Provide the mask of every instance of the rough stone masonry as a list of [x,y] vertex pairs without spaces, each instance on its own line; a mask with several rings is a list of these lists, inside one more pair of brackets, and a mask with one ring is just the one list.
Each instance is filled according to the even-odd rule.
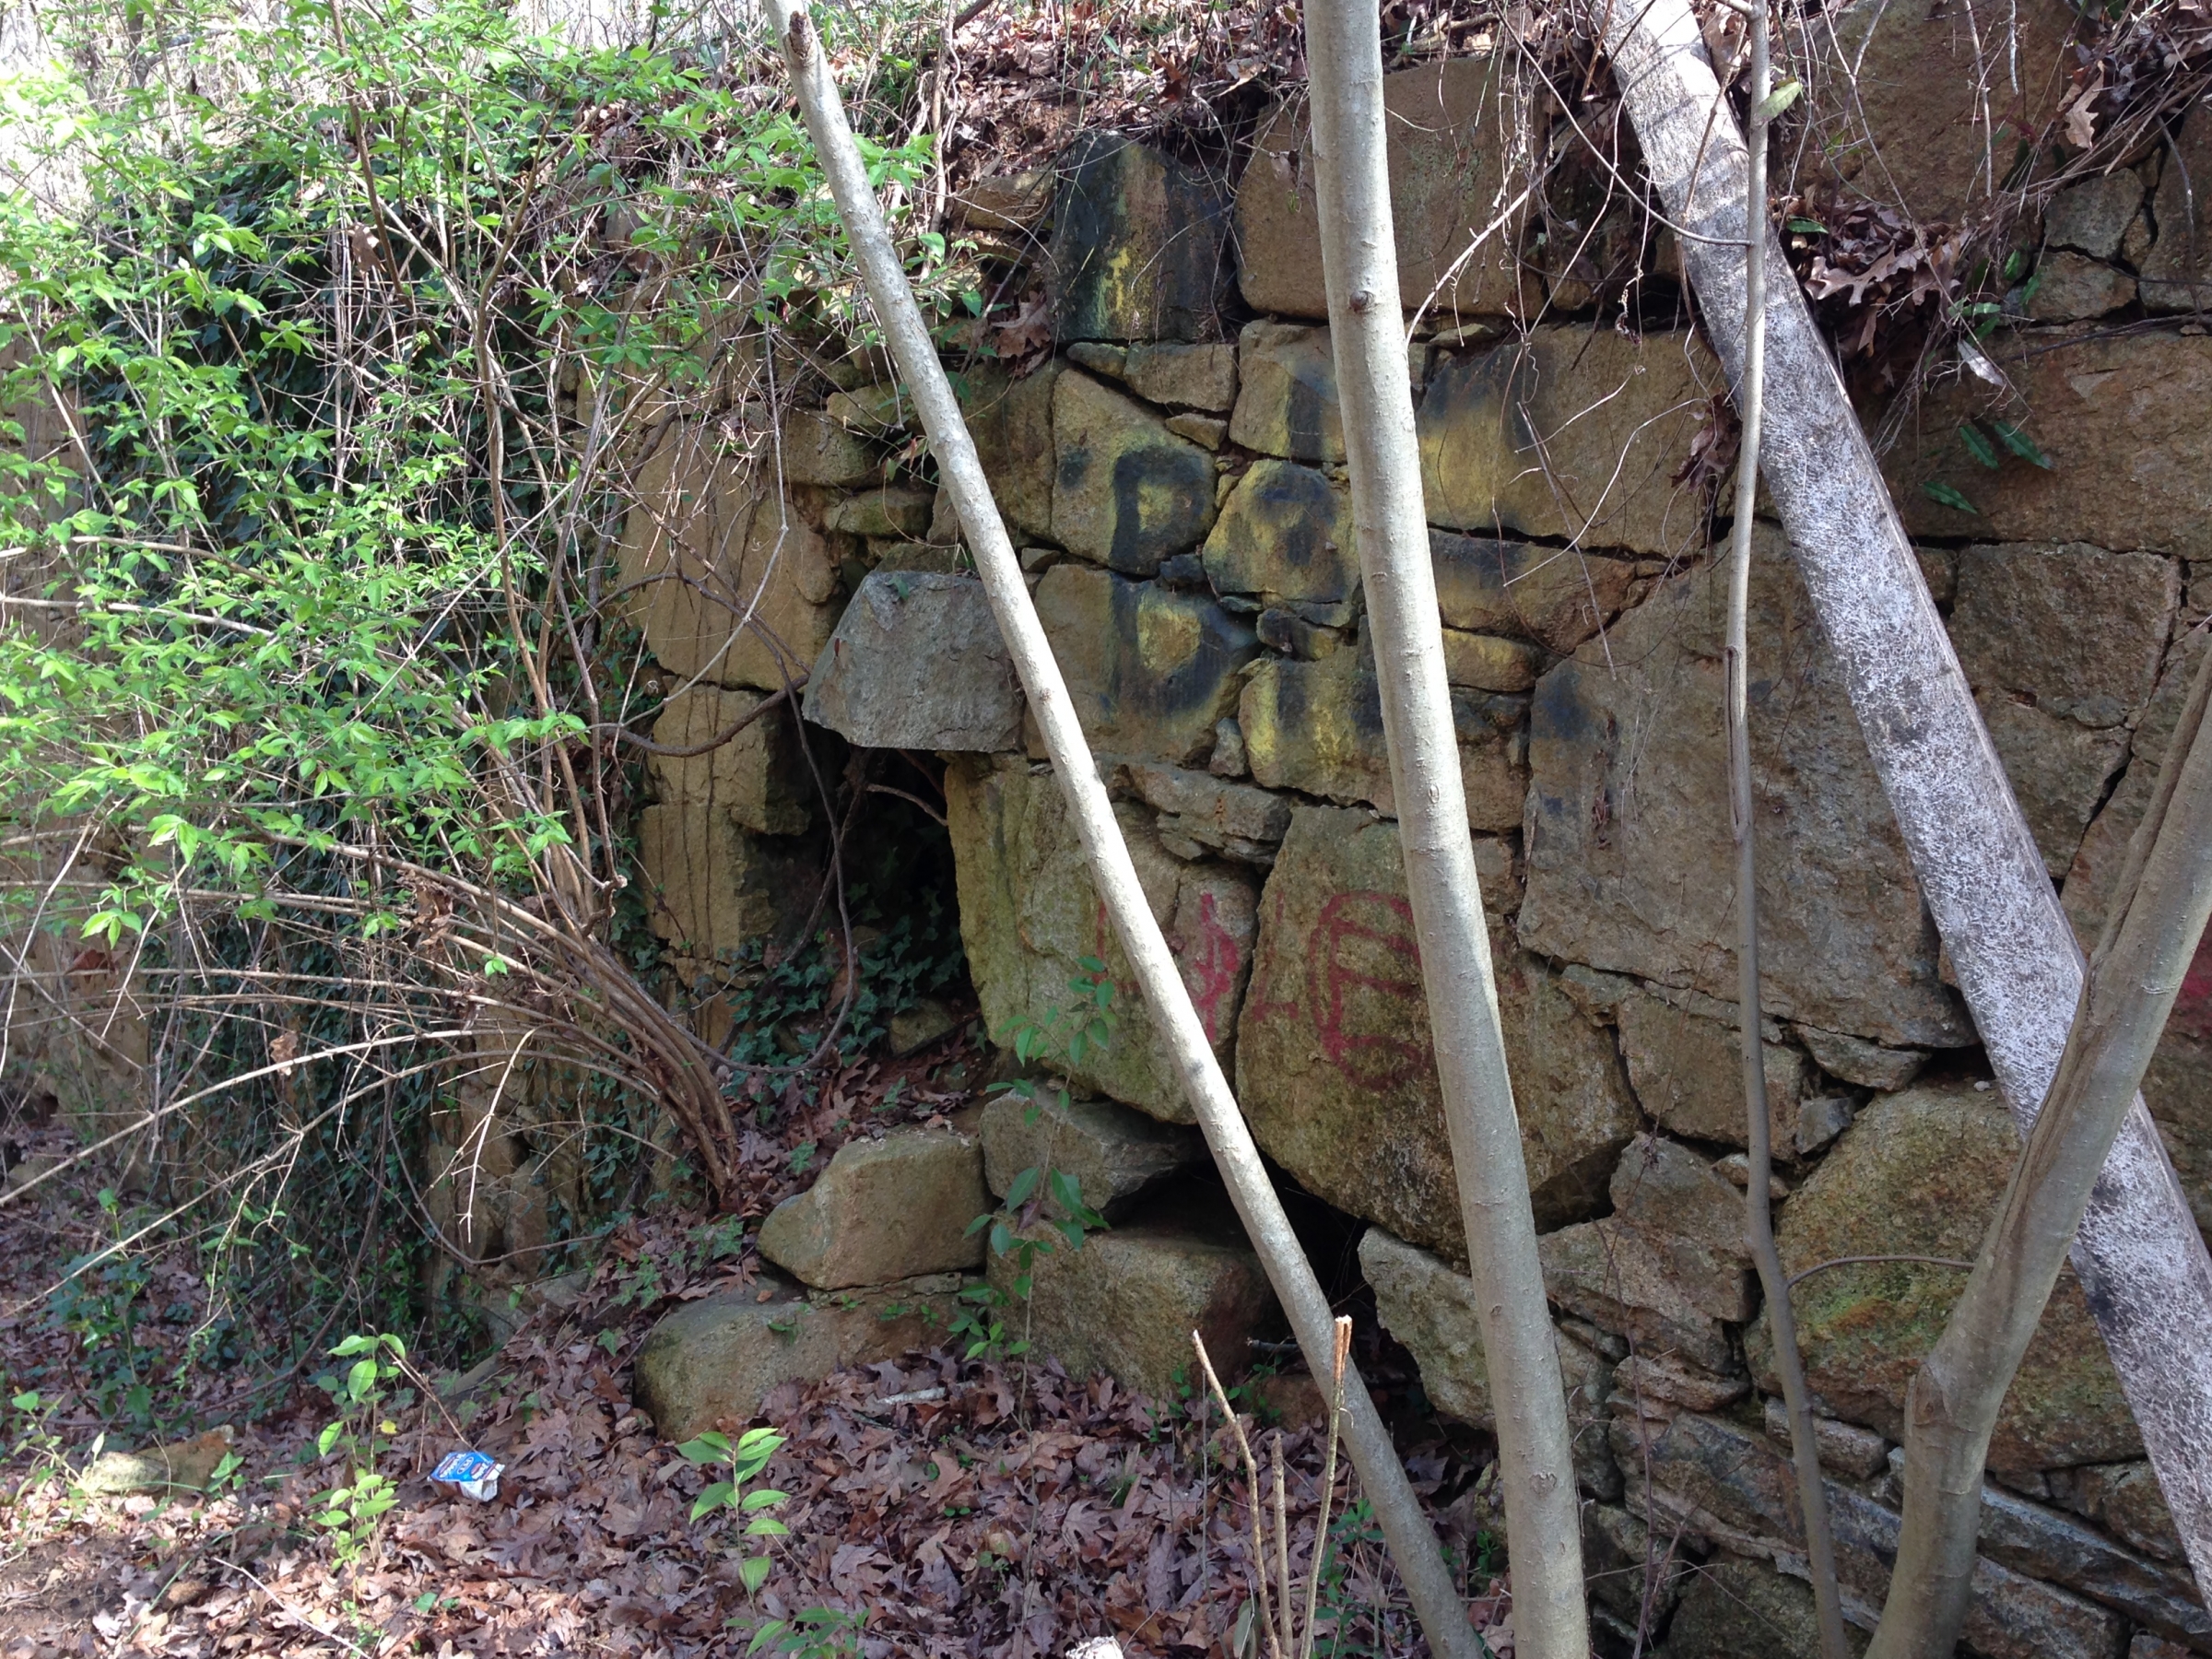
[[[1387,86],[1403,288],[1428,304],[1408,350],[1454,711],[1541,1243],[1570,1387],[1600,1632],[1625,1644],[1643,1618],[1675,1658],[1815,1652],[1762,1309],[1743,1253],[1731,888],[1712,503],[1679,479],[1724,385],[1687,322],[1593,320],[1621,233],[1560,238],[1553,203],[1525,208],[1456,272],[1438,260],[1495,218],[1511,65],[1477,54],[1400,73]],[[1047,263],[1057,350],[1023,376],[986,363],[959,381],[971,426],[1150,900],[1262,1147],[1287,1179],[1367,1227],[1359,1264],[1439,1409],[1480,1423],[1491,1409],[1468,1289],[1351,534],[1302,117],[1288,109],[1266,126],[1236,187],[1145,144],[1094,134],[1063,159],[1054,191],[1006,182]],[[1937,387],[1887,463],[1932,589],[2067,911],[2089,935],[2160,765],[2212,594],[2212,340],[2188,316],[2212,288],[2185,169],[2212,177],[2212,126],[2199,108],[2140,163],[2053,195],[2003,356],[2047,461],[1975,453],[1973,381]],[[1780,533],[1762,532],[1755,562],[1750,689],[1780,1240],[1814,1387],[1854,1620],[1877,1612],[1898,1523],[1894,1453],[1906,1382],[1947,1315],[2018,1147]],[[944,506],[889,471],[898,389],[856,385],[788,419],[780,493],[696,431],[669,431],[623,546],[649,650],[698,686],[663,716],[663,741],[689,742],[808,667],[807,713],[855,744],[942,752],[968,963],[993,1035],[1049,1018],[1088,958],[1130,984]],[[656,1411],[679,1423],[746,1409],[794,1362],[760,1360],[769,1328],[804,1329],[825,1366],[902,1345],[976,1260],[958,1241],[985,1192],[1047,1155],[1112,1211],[1113,1229],[1039,1276],[1030,1313],[1038,1348],[1150,1391],[1172,1387],[1191,1325],[1231,1352],[1277,1317],[1132,986],[1109,1044],[1069,1065],[1071,1105],[848,1150],[762,1241],[789,1278],[768,1304],[690,1309],[641,1364]],[[2007,1402],[1994,1451],[1969,1651],[2000,1659],[2212,1653],[2212,1634],[2079,1288],[2067,1276]],[[658,768],[645,844],[658,930],[681,956],[706,961],[788,917],[809,825],[775,726],[721,757]],[[1988,196],[1981,107],[1954,94],[1960,22],[1853,0],[1830,14],[1864,71],[1852,108],[1813,111],[1841,187],[1953,219]],[[2144,1088],[2200,1222],[2212,1218],[2212,960],[2199,960]],[[2053,0],[2021,6],[2022,86],[2047,89],[2071,15]],[[730,630],[765,571],[760,633]],[[1643,279],[1667,291],[1664,246],[1645,250]]]

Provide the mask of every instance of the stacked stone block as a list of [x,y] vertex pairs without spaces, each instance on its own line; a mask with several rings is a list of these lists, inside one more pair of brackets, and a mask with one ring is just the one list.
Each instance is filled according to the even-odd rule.
[[[1574,322],[1624,266],[1664,284],[1665,248],[1623,256],[1623,228],[1595,214],[1570,257],[1555,234],[1571,181],[1504,215],[1493,248],[1453,270],[1437,261],[1501,214],[1498,144],[1517,133],[1510,62],[1471,57],[1391,78],[1393,175],[1432,561],[1503,1022],[1586,1498],[1597,1583],[1593,1597],[1609,1641],[1655,1614],[1675,1656],[1814,1651],[1766,1321],[1744,1250],[1732,888],[1712,500],[1687,482],[1724,384],[1693,333]],[[1382,1317],[1448,1416],[1489,1420],[1364,614],[1300,119],[1267,127],[1232,199],[1190,166],[1124,140],[1090,140],[1065,169],[1051,235],[1058,352],[1029,374],[970,369],[957,386],[1148,899],[1261,1147],[1288,1178],[1369,1227],[1358,1255]],[[1754,562],[1750,686],[1775,1198],[1856,1621],[1872,1621],[1898,1534],[1895,1452],[1906,1381],[1940,1328],[2018,1150],[1832,663],[1778,529],[1760,526]],[[2161,763],[2212,594],[2203,406],[2212,344],[2194,331],[2091,335],[2065,294],[2077,259],[2153,312],[2196,303],[2195,214],[2159,157],[2053,194],[2041,215],[2040,334],[2006,362],[2049,467],[2010,449],[1994,470],[1957,429],[1979,415],[1971,386],[1936,386],[1886,464],[1931,588],[2054,880],[2087,938]],[[961,754],[947,778],[963,933],[987,1025],[1001,1041],[1061,1008],[1099,961],[1117,988],[1111,1041],[1053,1064],[1087,1100],[1041,1130],[1000,1108],[982,1131],[993,1192],[1060,1136],[1118,1225],[1036,1279],[1038,1349],[1159,1388],[1178,1358],[1142,1346],[1167,1309],[1209,1308],[1223,1344],[1267,1324],[1264,1286],[1229,1255],[1226,1200],[1171,1173],[1199,1159],[1183,1099],[1104,919],[1034,731]],[[2212,1652],[2212,1636],[2078,1285],[2066,1277],[2014,1388],[1994,1450],[1970,1650],[1987,1655]],[[1944,128],[1913,88],[1962,48],[1957,21],[1853,3],[1837,15],[1836,42],[1868,65],[1864,96],[1827,152],[1835,191],[1954,221],[1989,199],[1981,104]],[[2212,1000],[2192,977],[2145,1089],[2200,1218],[2212,1214]],[[2021,108],[2051,107],[2063,7],[2023,8]],[[940,495],[925,543],[950,549],[959,533]],[[1033,204],[1036,183],[1008,179],[969,193]],[[2206,142],[2193,112],[2176,153]]]

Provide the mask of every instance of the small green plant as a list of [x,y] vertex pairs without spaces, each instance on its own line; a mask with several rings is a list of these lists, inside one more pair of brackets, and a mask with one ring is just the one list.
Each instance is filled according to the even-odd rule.
[[[788,1494],[772,1488],[746,1489],[785,1441],[785,1437],[771,1430],[757,1428],[746,1431],[734,1444],[726,1435],[712,1430],[676,1448],[688,1463],[704,1467],[727,1465],[728,1477],[710,1482],[694,1502],[690,1517],[694,1523],[724,1511],[747,1518],[740,1535],[744,1539],[788,1536],[788,1528],[762,1512],[784,1501]],[[739,1577],[749,1595],[757,1594],[772,1569],[772,1558],[764,1550],[739,1561]]]
[[[1088,1233],[1109,1226],[1103,1216],[1085,1204],[1078,1177],[1048,1161],[1018,1171],[997,1209],[977,1217],[967,1229],[969,1237],[984,1230],[992,1255],[1011,1261],[1014,1270],[1011,1294],[989,1283],[962,1290],[949,1327],[952,1336],[967,1339],[966,1358],[1009,1359],[1027,1352],[1027,1341],[1008,1338],[1005,1312],[1031,1293],[1035,1260],[1054,1249],[1053,1232],[1072,1250],[1080,1248]],[[1114,1019],[1111,1006],[1115,987],[1101,960],[1087,957],[1078,963],[1084,972],[1068,982],[1077,1000],[1041,1022],[1023,1021],[1012,1033],[1012,1047],[1025,1065],[1065,1046],[1070,1065],[1108,1043]],[[1065,1115],[1070,1100],[1065,1084],[1048,1090],[1030,1077],[995,1085],[990,1090],[1023,1100],[1025,1124],[1034,1127],[1051,1100]]]
[[102,1419],[123,1419],[142,1431],[153,1426],[152,1353],[138,1338],[147,1316],[151,1271],[142,1255],[123,1252],[130,1229],[116,1191],[101,1189],[96,1198],[114,1241],[71,1261],[47,1302],[48,1327],[66,1332],[76,1340],[77,1364],[93,1408]]
[[770,1619],[756,1630],[746,1651],[749,1654],[764,1652],[794,1659],[855,1659],[862,1653],[861,1633],[868,1621],[868,1613],[814,1606],[795,1613],[787,1620]]
[[341,1413],[320,1432],[315,1447],[319,1459],[339,1453],[346,1478],[318,1496],[312,1520],[329,1534],[338,1563],[355,1567],[371,1552],[383,1516],[397,1501],[396,1483],[377,1466],[399,1427],[387,1413],[412,1403],[413,1391],[390,1386],[406,1375],[405,1343],[397,1336],[388,1334],[350,1335],[329,1351],[332,1358],[353,1360],[342,1376],[333,1373],[318,1380]]

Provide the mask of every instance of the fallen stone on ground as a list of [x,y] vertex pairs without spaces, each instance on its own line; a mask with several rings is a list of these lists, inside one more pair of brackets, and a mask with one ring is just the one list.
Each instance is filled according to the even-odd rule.
[[778,1205],[760,1228],[760,1254],[816,1290],[835,1290],[982,1266],[982,1239],[969,1231],[971,1222],[991,1207],[983,1182],[983,1153],[976,1137],[956,1130],[906,1128],[876,1139],[855,1138],[838,1149],[812,1188]]
[[782,1383],[816,1382],[845,1367],[871,1363],[940,1341],[954,1314],[960,1280],[957,1275],[937,1275],[855,1293],[844,1292],[811,1299],[789,1282],[765,1277],[758,1286],[714,1294],[683,1304],[660,1321],[645,1339],[635,1361],[635,1397],[664,1440],[682,1441],[718,1425],[744,1426],[759,1418],[763,1399]]
[[[1226,1384],[1249,1365],[1251,1338],[1272,1334],[1281,1318],[1259,1260],[1229,1220],[1194,1218],[1187,1222],[1144,1220],[1090,1234],[1077,1250],[1062,1241],[1032,1262],[1032,1291],[1025,1306],[1016,1298],[1006,1314],[1010,1330],[1029,1336],[1035,1359],[1056,1359],[1073,1379],[1105,1371],[1125,1388],[1162,1402],[1175,1400],[1182,1387],[1203,1386],[1190,1335],[1196,1329]],[[994,1257],[987,1271],[991,1282],[1011,1299],[1018,1265],[1010,1255]]]

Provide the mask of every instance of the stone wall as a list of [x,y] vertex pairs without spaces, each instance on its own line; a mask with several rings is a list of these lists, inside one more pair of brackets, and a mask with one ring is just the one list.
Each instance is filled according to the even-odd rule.
[[[1734,927],[1712,502],[1689,483],[1723,377],[1678,312],[1587,321],[1603,260],[1559,257],[1558,199],[1514,218],[1494,257],[1438,262],[1491,218],[1499,131],[1515,130],[1499,65],[1471,57],[1390,80],[1402,285],[1431,299],[1408,353],[1453,707],[1545,1265],[1571,1387],[1600,1622],[1616,1640],[1635,1628],[1647,1545],[1712,1570],[1659,1591],[1675,1655],[1814,1651],[1764,1318],[1739,1239],[1744,1135],[1734,1046]],[[989,364],[959,377],[972,428],[1146,889],[1261,1146],[1284,1176],[1367,1227],[1359,1265],[1439,1409],[1478,1423],[1489,1414],[1400,856],[1349,513],[1303,126],[1288,113],[1265,128],[1237,188],[1142,144],[1092,137],[1065,161],[1056,198],[1015,180],[971,187],[1046,245],[1056,351],[1023,376]],[[2181,169],[2212,143],[2201,109],[2157,155],[2051,197],[2003,348],[2048,465],[1958,436],[1984,412],[1972,380],[1934,391],[1888,458],[1926,575],[2068,912],[2089,933],[2161,761],[2212,594],[2211,337],[2173,314],[2202,300]],[[1761,529],[1755,557],[1750,689],[1780,1243],[1795,1294],[1856,1620],[1877,1610],[1898,1527],[1894,1441],[1906,1382],[1948,1311],[2018,1148],[1819,630],[1776,530]],[[850,389],[786,424],[782,496],[714,464],[672,457],[625,547],[638,573],[697,571],[649,601],[643,627],[660,662],[742,699],[775,686],[774,653],[734,647],[698,592],[769,571],[760,603],[793,664],[818,660],[808,709],[855,741],[955,750],[946,783],[969,966],[994,1036],[1050,1018],[1097,961],[1123,990],[1110,1043],[1057,1067],[1099,1100],[1071,1131],[1104,1170],[1126,1146],[1163,1156],[1137,1123],[1189,1117],[1089,884],[1060,796],[975,595],[935,575],[961,566],[948,507],[879,471],[901,399],[889,385]],[[1970,1649],[1992,1656],[2212,1653],[2212,1634],[2078,1285],[2065,1277],[2011,1394],[1995,1444]],[[670,830],[647,837],[671,944],[704,954],[771,912],[805,808],[777,796],[768,737],[727,762],[658,769]],[[1861,99],[1830,147],[1845,194],[1902,177],[1905,207],[1956,216],[1992,189],[1959,135],[1931,136],[1921,62],[1955,49],[1952,23],[1914,17],[1877,38]],[[2212,1218],[2212,958],[2187,986],[2145,1089],[2199,1218]],[[1039,1281],[1039,1347],[1157,1379],[1138,1327],[1159,1304]],[[1156,1276],[1189,1306],[1226,1295],[1253,1327],[1248,1262],[1208,1268],[1204,1240]],[[1129,1252],[1166,1250],[1160,1207],[1132,1195],[1118,1212]],[[994,1191],[1030,1157],[1005,1121],[982,1132]],[[2030,6],[2023,50],[2048,68],[2065,23]],[[1175,1227],[1226,1200],[1182,1186]],[[1641,280],[1666,294],[1664,243],[1644,248]],[[1837,12],[1854,52],[1879,7]]]

